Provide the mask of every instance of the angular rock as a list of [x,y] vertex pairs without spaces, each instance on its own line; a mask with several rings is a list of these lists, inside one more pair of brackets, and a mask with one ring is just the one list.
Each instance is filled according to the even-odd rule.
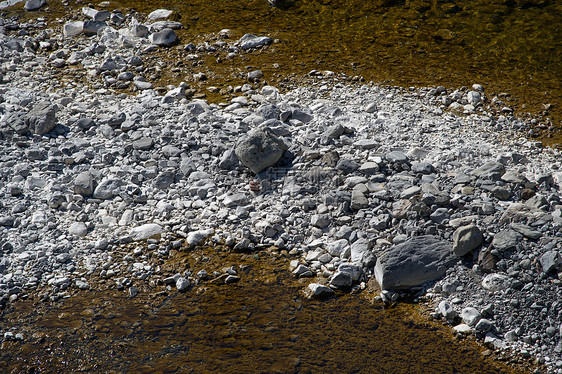
[[363,238],[357,240],[353,242],[350,248],[350,259],[352,263],[369,267],[374,265],[376,262],[376,257],[374,253],[372,253],[372,243],[368,240]]
[[351,208],[355,210],[357,210],[364,209],[369,207],[369,201],[361,191],[357,189],[353,189],[352,191],[351,202]]
[[81,195],[85,197],[92,195],[93,191],[93,178],[90,172],[86,171],[81,173],[75,178],[74,183],[74,193]]
[[105,22],[93,20],[85,20],[83,24],[83,32],[86,36],[90,36],[97,35],[98,31],[108,26]]
[[341,239],[330,243],[326,245],[326,251],[331,255],[335,257],[346,257],[345,255],[348,250],[349,250],[348,241],[345,239]]
[[337,271],[332,277],[330,281],[330,286],[337,288],[347,288],[352,286],[353,282],[351,275],[349,274],[350,273]]
[[511,228],[525,237],[533,240],[537,240],[541,238],[542,234],[538,231],[535,230],[531,227],[527,225],[519,223],[512,223],[510,226]]
[[125,183],[119,179],[110,178],[104,180],[100,183],[98,185],[95,189],[93,194],[93,198],[105,200],[113,198],[117,194],[117,190]]
[[223,203],[226,207],[233,207],[243,205],[245,205],[249,203],[249,199],[247,194],[245,193],[236,193],[238,194],[229,195],[224,198]]
[[151,43],[158,46],[169,46],[173,45],[178,41],[177,36],[173,29],[167,28],[160,31],[154,33],[149,36]]
[[202,230],[194,231],[189,233],[186,238],[186,242],[189,246],[193,247],[200,244],[201,243],[214,232],[210,229],[205,229],[207,230]]
[[307,287],[305,291],[305,295],[310,299],[314,298],[315,299],[324,299],[330,297],[334,295],[334,291],[330,288],[326,286],[316,283],[312,283],[307,286]]
[[524,236],[519,233],[510,229],[505,229],[494,235],[492,243],[493,248],[497,249],[499,251],[504,251],[511,248],[515,247],[519,243]]
[[246,137],[239,141],[235,149],[235,152],[242,164],[251,169],[256,174],[275,164],[282,156],[287,147],[284,142],[273,134],[268,129],[262,130],[257,129],[250,132]]
[[404,152],[400,151],[391,151],[385,155],[385,159],[389,162],[394,163],[403,163],[408,162],[408,158],[406,154]]
[[176,281],[176,287],[179,292],[185,291],[189,288],[191,284],[189,280],[183,277],[179,277]]
[[477,226],[473,225],[459,227],[453,234],[453,243],[452,250],[455,255],[460,257],[464,256],[472,251],[476,249],[483,243],[484,239],[483,235],[481,231]]
[[270,44],[274,41],[270,37],[264,36],[258,36],[251,34],[246,34],[237,41],[239,46],[242,50],[246,50],[254,48],[259,48],[266,45]]
[[451,244],[434,236],[421,236],[410,239],[403,243],[390,248],[378,256],[374,271],[376,279],[382,289],[393,289],[397,290],[410,288],[420,286],[429,281],[435,280],[443,276],[448,268],[457,261],[451,253]]
[[540,257],[539,262],[544,273],[548,273],[555,270],[557,271],[560,265],[560,259],[557,252],[555,251],[547,251]]
[[439,311],[446,319],[451,321],[455,319],[457,315],[457,314],[450,303],[447,300],[443,300],[439,303],[438,307]]
[[82,21],[75,21],[73,22],[69,22],[64,25],[63,30],[63,35],[66,37],[71,37],[76,36],[82,33],[83,31],[84,26],[84,22]]
[[486,163],[480,167],[472,171],[470,174],[482,179],[486,179],[496,181],[500,180],[502,175],[505,173],[505,168],[503,164],[493,161],[491,161]]

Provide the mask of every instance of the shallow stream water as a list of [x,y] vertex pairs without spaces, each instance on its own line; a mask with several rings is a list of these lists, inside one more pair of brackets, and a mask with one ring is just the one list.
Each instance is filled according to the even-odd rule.
[[[368,290],[358,295],[342,294],[325,301],[308,300],[301,294],[308,280],[296,280],[287,271],[289,258],[273,253],[236,254],[224,249],[212,249],[174,254],[162,267],[174,271],[205,268],[211,271],[233,265],[238,269],[241,281],[233,284],[206,282],[185,293],[179,293],[174,289],[167,290],[162,286],[150,287],[134,280],[140,294],[130,298],[126,290],[115,291],[114,281],[91,283],[96,290],[69,293],[72,297],[56,302],[40,302],[33,298],[20,301],[2,313],[0,323],[9,326],[16,326],[25,337],[25,342],[5,342],[0,351],[0,371],[4,373],[98,373],[107,372],[122,373],[429,373],[521,373],[485,356],[487,352],[469,339],[455,340],[448,327],[429,322],[422,316],[418,305],[403,303],[387,309],[381,302],[371,301],[376,293]],[[513,358],[501,355],[507,364]]]

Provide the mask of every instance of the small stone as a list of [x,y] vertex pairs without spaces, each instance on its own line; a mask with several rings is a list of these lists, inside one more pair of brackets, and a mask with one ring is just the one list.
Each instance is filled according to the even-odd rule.
[[177,42],[177,36],[173,30],[169,28],[166,28],[161,31],[156,32],[151,34],[149,38],[152,44],[159,46],[171,46]]
[[484,240],[483,235],[481,231],[477,226],[473,225],[459,227],[453,234],[453,243],[452,250],[457,256],[462,257],[476,249],[482,244]]
[[284,142],[267,129],[262,130],[256,129],[251,132],[238,143],[235,149],[235,152],[242,164],[249,168],[256,174],[277,163],[287,148]]
[[76,222],[71,225],[69,229],[69,233],[81,237],[85,237],[87,234],[88,230],[86,226],[83,222]]
[[319,227],[317,228],[323,229],[329,225],[331,220],[328,216],[324,215],[313,215],[311,218],[310,222],[312,226]]
[[312,283],[307,286],[305,293],[305,295],[310,299],[314,298],[317,299],[322,299],[330,297],[334,295],[334,291],[330,288],[326,286],[316,283]]
[[472,307],[465,307],[461,312],[461,317],[463,321],[463,322],[472,327],[475,326],[482,317],[480,313],[478,310]]
[[505,229],[494,235],[494,238],[492,242],[492,246],[496,249],[501,252],[514,247],[520,242],[523,236],[516,231],[509,229]]
[[164,19],[169,17],[173,12],[172,10],[162,9],[158,9],[153,11],[148,15],[148,19],[153,20]]
[[487,290],[491,292],[508,289],[511,285],[511,280],[508,276],[501,274],[496,273],[492,273],[485,276],[482,282],[482,287]]
[[333,276],[331,280],[330,279],[330,284],[332,287],[339,288],[346,288],[351,287],[353,282],[352,279],[351,275],[349,273],[337,271]]
[[255,48],[259,48],[266,45],[270,44],[274,41],[270,37],[262,36],[258,36],[251,34],[246,34],[241,38],[239,39],[237,43],[242,50],[246,50]]
[[451,321],[455,319],[457,315],[451,304],[448,301],[444,300],[439,303],[438,307],[439,311],[446,319]]
[[176,281],[176,287],[178,291],[183,292],[181,291],[185,291],[190,287],[190,283],[191,284],[189,280],[183,277],[179,277]]
[[476,331],[485,332],[483,333],[490,331],[492,328],[492,322],[484,318],[483,318],[479,320],[476,325],[475,328]]

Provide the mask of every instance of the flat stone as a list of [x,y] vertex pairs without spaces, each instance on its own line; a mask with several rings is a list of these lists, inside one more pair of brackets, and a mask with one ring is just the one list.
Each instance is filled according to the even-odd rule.
[[352,189],[351,204],[351,208],[355,210],[365,209],[365,208],[369,207],[369,201],[361,191],[356,189]]
[[152,148],[154,143],[153,139],[149,137],[142,137],[132,142],[133,143],[133,147],[138,150],[148,150]]
[[533,240],[537,240],[541,238],[542,234],[538,231],[527,225],[519,223],[512,223],[510,226],[511,228],[525,237]]
[[452,250],[455,255],[460,257],[464,256],[469,253],[476,249],[483,243],[484,239],[483,235],[481,231],[477,226],[473,225],[459,227],[453,234],[453,243]]
[[434,236],[419,236],[408,240],[403,243],[390,248],[378,256],[376,265],[374,270],[376,279],[382,289],[407,289],[423,285],[424,283],[438,279],[443,276],[448,268],[457,261],[451,253],[451,244]]
[[226,207],[232,207],[236,206],[245,205],[249,203],[249,199],[247,194],[245,193],[236,193],[238,194],[229,195],[224,198],[223,203]]
[[326,251],[331,255],[335,257],[344,257],[345,251],[346,253],[349,249],[349,244],[347,240],[345,239],[341,239],[327,244],[326,247]]
[[500,180],[502,175],[505,173],[505,168],[503,164],[493,161],[491,161],[486,163],[480,167],[472,171],[470,174],[482,179],[486,179],[496,181]]
[[507,276],[502,274],[494,273],[486,275],[482,281],[482,287],[488,291],[493,292],[507,289],[511,286],[512,280]]
[[401,192],[400,197],[402,199],[408,199],[420,193],[421,191],[421,187],[417,186],[413,186],[406,189]]
[[186,238],[186,242],[189,246],[193,247],[200,244],[208,237],[213,233],[213,230],[209,229],[205,229],[207,230],[200,230],[194,231],[189,233]]
[[492,242],[492,246],[499,251],[504,251],[511,248],[515,247],[519,243],[524,236],[519,233],[510,229],[505,229],[496,234],[495,235]]
[[404,152],[400,151],[391,151],[385,155],[385,159],[389,162],[394,163],[401,163],[408,162],[408,157]]
[[158,9],[153,11],[148,15],[148,19],[153,20],[164,19],[169,17],[173,12],[172,10],[162,9]]
[[160,225],[152,223],[148,223],[150,224],[146,224],[133,228],[130,232],[130,236],[132,240],[141,240],[146,239],[163,232],[163,228]]
[[274,41],[270,37],[264,36],[258,36],[251,34],[246,34],[238,40],[238,45],[242,50],[246,50],[255,48],[259,48],[272,43]]

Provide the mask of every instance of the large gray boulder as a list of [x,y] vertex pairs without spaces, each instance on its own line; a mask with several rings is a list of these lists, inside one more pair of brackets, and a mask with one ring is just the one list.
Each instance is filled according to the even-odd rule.
[[48,101],[41,101],[34,105],[32,109],[28,112],[20,111],[10,114],[6,120],[6,122],[14,131],[20,135],[27,135],[32,134],[42,135],[53,130],[56,125],[56,113],[59,108]]
[[422,285],[427,282],[435,280],[443,276],[448,268],[456,262],[456,259],[451,252],[451,243],[434,236],[419,236],[408,240],[391,248],[378,257],[375,267],[375,277],[382,290],[383,289],[403,290]]
[[281,157],[283,153],[287,148],[284,142],[267,129],[257,129],[252,131],[236,145],[235,152],[242,164],[249,168],[255,173],[259,173],[268,167],[274,165]]

